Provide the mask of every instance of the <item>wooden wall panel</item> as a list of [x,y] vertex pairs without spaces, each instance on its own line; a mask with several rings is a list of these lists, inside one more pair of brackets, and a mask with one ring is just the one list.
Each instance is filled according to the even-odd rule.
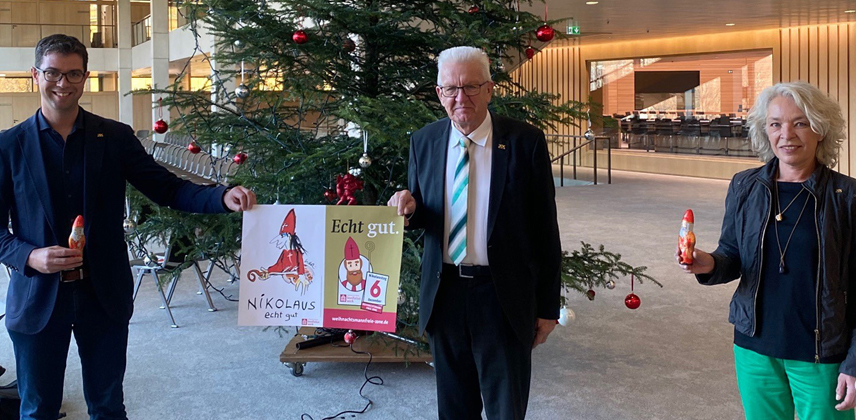
[[849,137],[846,147],[842,149],[841,156],[841,162],[838,166],[840,171],[848,175],[853,176],[854,165],[853,164],[853,152],[856,148],[852,147],[852,143],[856,137],[856,107],[854,103],[856,99],[852,97],[851,82],[856,75],[856,54],[854,54],[854,48],[856,48],[856,32],[853,24],[847,24],[847,43],[846,54],[848,66],[846,70],[847,78],[847,107],[843,110],[845,119],[847,120]]
[[784,80],[790,80],[791,75],[790,70],[790,48],[791,44],[790,39],[790,30],[787,29],[782,30],[779,44],[781,48],[781,60],[776,61],[774,55],[774,68],[779,68],[781,73],[781,78],[777,80],[774,77],[774,82]]
[[[851,106],[850,99],[850,77],[847,71],[849,64],[849,55],[848,41],[849,35],[852,25],[842,26],[838,26],[839,34],[838,60],[839,66],[838,76],[839,94],[839,102],[842,107],[843,115],[848,119],[848,123],[852,128],[852,123],[850,123],[849,114]],[[850,154],[851,153],[850,140],[844,143],[842,150],[843,162],[843,167],[847,168],[845,173],[852,174]],[[848,139],[854,139],[853,135],[849,134]]]
[[30,3],[10,2],[11,14],[11,23],[32,24],[39,24],[39,14],[38,12],[39,8],[37,3]]
[[816,31],[818,36],[817,38],[815,59],[817,68],[817,86],[826,93],[829,93],[828,74],[828,31],[828,27],[825,26],[820,28]]
[[11,3],[9,2],[0,2],[0,23],[11,23],[12,14]]
[[798,61],[793,63],[793,66],[799,68],[799,77],[795,80],[800,80],[810,82],[809,65],[810,62],[809,45],[810,32],[807,27],[797,28],[799,43],[796,47],[799,51],[798,57]]

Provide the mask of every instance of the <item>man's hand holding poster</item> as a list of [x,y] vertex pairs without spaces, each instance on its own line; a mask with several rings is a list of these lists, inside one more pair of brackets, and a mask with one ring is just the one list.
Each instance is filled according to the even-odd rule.
[[395,326],[403,231],[403,218],[391,207],[347,206],[258,205],[244,213],[239,313],[239,325],[317,326],[395,332]]

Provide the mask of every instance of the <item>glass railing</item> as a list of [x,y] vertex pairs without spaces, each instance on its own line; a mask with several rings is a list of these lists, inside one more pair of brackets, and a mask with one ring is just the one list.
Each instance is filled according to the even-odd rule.
[[151,16],[149,15],[144,18],[143,20],[136,22],[132,25],[132,46],[136,46],[146,42],[151,39]]
[[[132,28],[132,45],[137,46],[151,39],[151,15],[150,15],[137,22],[133,23]],[[189,24],[188,23],[187,15],[190,9],[186,6],[175,6],[171,0],[169,10],[169,32]]]
[[112,25],[103,25],[99,26],[85,25],[53,24],[44,24],[0,23],[0,47],[35,47],[40,39],[46,36],[59,33],[76,37],[88,48],[117,48],[118,42],[116,27]]

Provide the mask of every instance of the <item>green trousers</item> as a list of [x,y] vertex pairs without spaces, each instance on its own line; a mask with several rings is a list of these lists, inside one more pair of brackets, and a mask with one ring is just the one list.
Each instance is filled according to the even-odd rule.
[[795,411],[800,420],[854,420],[854,410],[838,411],[833,407],[839,402],[835,400],[835,390],[837,383],[839,363],[815,363],[774,358],[762,355],[735,345],[734,350],[737,382],[747,420],[793,420]]

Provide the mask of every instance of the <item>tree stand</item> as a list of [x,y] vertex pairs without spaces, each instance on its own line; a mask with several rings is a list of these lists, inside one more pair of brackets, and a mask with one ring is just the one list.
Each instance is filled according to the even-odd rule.
[[[299,328],[297,333],[290,341],[280,355],[280,361],[291,370],[292,375],[297,377],[302,376],[306,364],[312,362],[358,362],[365,363],[369,358],[365,355],[352,352],[347,344],[339,338],[334,336],[332,341],[306,348],[300,344],[311,342],[316,328],[308,327]],[[373,362],[390,363],[403,363],[424,362],[430,364],[433,359],[428,349],[421,343],[389,333],[368,332],[368,335],[361,335],[353,344],[354,350],[371,353]]]

